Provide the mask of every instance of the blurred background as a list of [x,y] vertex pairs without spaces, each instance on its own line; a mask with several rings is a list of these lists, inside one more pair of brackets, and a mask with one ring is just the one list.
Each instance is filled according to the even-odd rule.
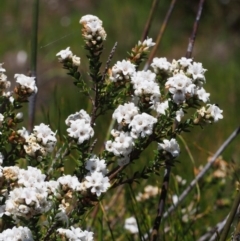
[[[69,46],[74,54],[81,57],[81,71],[86,73],[88,64],[80,29],[79,20],[85,14],[97,15],[103,22],[104,27],[108,35],[102,57],[103,67],[114,43],[119,42],[111,66],[118,60],[126,59],[127,53],[140,39],[151,8],[152,1],[126,0],[41,0],[39,12],[38,49],[38,61],[37,72],[39,93],[37,97],[36,124],[50,122],[54,129],[60,128],[64,132],[66,127],[63,122],[69,114],[74,113],[82,108],[88,110],[90,107],[74,86],[71,79],[60,66],[55,54]],[[240,110],[240,0],[216,0],[214,1],[205,1],[193,53],[194,61],[203,63],[203,67],[207,69],[206,75],[207,83],[204,87],[206,91],[211,93],[210,99],[212,103],[217,103],[223,111],[224,119],[212,126],[208,126],[203,129],[195,128],[193,132],[184,136],[195,160],[197,166],[206,163],[209,156],[216,151],[223,142],[239,124]],[[32,17],[32,0],[1,0],[0,19],[1,24],[0,33],[1,38],[0,45],[0,62],[3,62],[7,72],[8,79],[14,83],[13,77],[15,73],[22,73],[27,74],[30,68],[30,60]],[[188,43],[197,11],[199,0],[180,0],[176,3],[157,53],[157,57],[167,57],[169,61],[185,56]],[[163,0],[159,4],[148,36],[155,40],[171,1]],[[226,149],[222,156],[225,161],[239,163],[240,147],[239,138]],[[177,165],[173,172],[186,172],[190,175],[184,178],[189,180],[193,177],[192,166],[188,165],[190,161],[183,146],[180,161],[183,165]],[[108,122],[100,120],[97,126],[99,130],[99,140],[103,139],[105,135],[101,130],[107,130]]]

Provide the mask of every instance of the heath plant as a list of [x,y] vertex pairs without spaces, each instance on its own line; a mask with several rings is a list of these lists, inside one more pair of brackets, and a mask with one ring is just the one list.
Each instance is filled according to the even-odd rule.
[[[97,238],[98,232],[95,228],[86,226],[86,219],[89,215],[89,211],[101,204],[110,189],[125,188],[125,184],[140,183],[149,177],[159,179],[160,170],[165,169],[162,187],[152,186],[148,186],[135,199],[140,202],[157,195],[161,189],[160,204],[153,227],[149,231],[152,240],[157,240],[158,232],[166,197],[171,168],[175,165],[181,152],[179,144],[179,138],[182,133],[188,132],[197,125],[201,127],[214,123],[223,118],[222,111],[217,105],[210,103],[210,94],[205,89],[206,81],[205,74],[206,70],[201,63],[186,57],[170,61],[163,57],[154,57],[148,70],[141,70],[141,63],[145,61],[150,50],[155,44],[152,38],[147,38],[143,41],[139,41],[131,50],[125,59],[118,61],[111,66],[110,62],[116,48],[114,46],[104,71],[100,59],[107,36],[102,22],[97,16],[85,15],[80,20],[87,58],[89,63],[88,78],[84,79],[79,69],[82,60],[67,47],[56,54],[59,62],[72,78],[75,85],[91,104],[91,112],[81,109],[65,118],[66,131],[64,136],[59,137],[57,130],[52,130],[49,124],[40,123],[34,126],[33,130],[30,134],[25,127],[20,126],[24,116],[20,111],[30,96],[38,91],[34,78],[20,74],[15,74],[16,84],[13,91],[9,90],[10,84],[5,73],[5,66],[0,65],[0,122],[1,126],[0,139],[0,163],[1,205],[0,240],[20,240],[24,241],[41,240],[49,241],[58,240],[78,240],[91,241]],[[96,151],[95,145],[97,141],[95,135],[97,118],[108,117],[111,112],[109,121],[113,127],[105,136],[102,150]],[[142,154],[151,144],[155,143],[154,157],[142,166],[137,163]],[[125,221],[125,228],[134,235],[139,232],[139,224],[135,217],[131,217]],[[65,162],[70,154],[74,159],[74,169],[71,175],[65,173]],[[147,233],[138,234],[138,240],[151,240]],[[130,176],[125,171],[132,165],[136,171]],[[180,183],[185,182],[179,175],[176,180]],[[177,202],[177,197],[173,197],[173,202]]]

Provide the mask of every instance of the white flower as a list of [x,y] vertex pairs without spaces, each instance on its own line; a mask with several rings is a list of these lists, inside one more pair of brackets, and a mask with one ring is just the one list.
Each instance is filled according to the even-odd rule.
[[42,123],[38,126],[34,126],[33,133],[29,135],[25,128],[21,129],[23,130],[18,130],[19,134],[26,139],[26,145],[24,145],[24,148],[27,154],[31,156],[37,157],[45,156],[53,151],[57,141],[56,136],[55,138],[56,133],[52,132],[48,126]]
[[60,228],[57,230],[59,234],[64,235],[68,239],[66,240],[73,241],[93,241],[93,232],[84,231],[79,228],[70,227],[70,229],[66,229]]
[[92,44],[96,44],[96,39],[99,40],[105,40],[106,38],[106,33],[103,27],[102,26],[102,22],[97,16],[91,15],[85,15],[80,19],[79,23],[83,25],[83,31],[82,29],[83,35],[84,39],[85,37],[86,42],[90,42]]
[[80,183],[78,180],[79,179],[75,176],[67,175],[63,176],[62,176],[57,179],[57,182],[61,184],[62,187],[63,185],[63,188],[61,189],[65,190],[66,188],[69,189],[75,190],[79,187]]
[[176,119],[179,123],[184,115],[184,112],[183,112],[182,108],[177,111],[176,112]]
[[44,182],[46,175],[44,174],[42,174],[41,170],[34,167],[28,166],[28,170],[22,169],[19,170],[18,179],[18,184],[27,187],[34,187],[36,184]]
[[85,120],[83,119],[78,119],[74,121],[70,121],[70,128],[67,129],[68,135],[73,138],[76,139],[79,145],[83,143],[85,141],[90,139],[94,135],[94,131],[90,124],[85,122]]
[[72,57],[73,66],[80,66],[81,61],[80,57],[78,57],[75,55],[73,56]]
[[107,170],[105,160],[103,159],[100,160],[98,157],[94,156],[92,157],[86,161],[85,166],[85,168],[91,172],[91,173],[97,171],[95,172],[100,172],[104,175],[109,171]]
[[74,114],[69,115],[67,119],[65,121],[66,125],[70,126],[72,121],[75,121],[79,119],[82,119],[86,122],[84,123],[90,124],[91,120],[91,118],[88,113],[84,110],[83,109],[81,110],[78,112],[77,112]]
[[208,108],[206,111],[206,114],[213,118],[215,123],[216,122],[218,121],[218,120],[223,118],[222,112],[223,112],[217,105],[213,104],[214,105],[210,104],[207,104]]
[[35,77],[30,77],[23,74],[16,74],[15,73],[14,78],[18,79],[15,81],[20,85],[21,89],[27,89],[28,93],[37,93],[38,90],[36,86]]
[[73,57],[72,50],[71,52],[70,47],[68,47],[64,50],[62,50],[55,55],[58,56],[59,56],[59,60],[62,61]]
[[185,68],[186,67],[190,66],[192,62],[192,59],[190,58],[183,57],[177,61],[181,66]]
[[82,17],[81,18],[79,22],[81,24],[86,24],[94,22],[98,22],[101,26],[102,25],[102,21],[96,16],[88,14],[89,15],[85,15]]
[[5,241],[20,241],[18,240],[25,241],[34,241],[33,237],[32,236],[31,230],[29,228],[20,226],[19,227],[15,227],[15,226],[11,229],[7,229],[0,233],[0,240]]
[[205,104],[208,100],[209,102],[209,99],[210,93],[207,93],[204,88],[201,87],[201,88],[196,91],[196,93],[199,99],[203,101]]
[[29,134],[25,127],[21,127],[23,128],[17,131],[17,133],[21,136],[26,139],[29,135]]
[[129,61],[124,60],[122,61],[117,61],[117,62],[112,68],[112,72],[110,78],[111,81],[116,82],[120,80],[120,81],[124,79],[130,79],[130,77],[132,77],[135,72],[135,65],[133,64]]
[[133,119],[129,125],[129,127],[132,127],[131,132],[131,136],[135,139],[136,139],[140,136],[144,138],[145,137],[152,134],[153,129],[153,125],[157,122],[157,119],[150,115],[146,113],[142,113],[142,114],[135,115]]
[[168,80],[165,84],[165,86],[173,96],[173,101],[178,104],[179,104],[185,101],[186,97],[186,95],[191,96],[193,95],[195,86],[188,77],[183,74],[179,73],[180,74],[177,74],[172,77],[168,78]]
[[117,109],[114,112],[112,116],[113,119],[116,119],[119,124],[129,124],[134,116],[137,114],[138,114],[138,107],[135,106],[134,103],[126,103],[123,105],[119,105]]
[[134,94],[136,96],[141,96],[143,95],[150,96],[150,99],[148,100],[154,100],[159,99],[160,95],[160,89],[158,83],[156,83],[156,74],[152,72],[149,70],[145,71],[137,71],[133,76],[131,80],[131,82],[133,85],[134,91],[135,89]]
[[129,219],[128,217],[125,221],[124,228],[129,231],[133,234],[135,234],[139,232],[138,229],[137,221],[136,221],[135,217],[130,217]]
[[129,154],[132,150],[134,143],[132,138],[129,133],[130,132],[122,132],[124,131],[120,132],[119,131],[118,135],[115,135],[115,140],[113,141],[107,141],[105,145],[106,150],[113,153],[116,156],[125,156]]
[[193,64],[189,65],[188,70],[187,68],[187,73],[192,75],[193,80],[195,80],[199,79],[205,82],[205,78],[204,74],[206,71],[207,70],[202,67],[202,63],[199,63],[193,62]]
[[93,172],[89,174],[84,178],[86,179],[86,183],[85,184],[87,188],[91,188],[91,192],[93,193],[97,193],[95,194],[100,197],[101,193],[108,191],[107,190],[110,186],[109,178],[108,177],[104,177],[102,173],[100,172]]
[[168,72],[170,69],[171,65],[172,64],[168,62],[166,58],[161,58],[155,57],[154,59],[153,57],[153,61],[151,65],[151,66],[154,70],[155,73],[158,73],[163,71],[164,72]]
[[33,130],[35,135],[36,136],[38,141],[42,143],[44,145],[48,145],[48,143],[53,143],[55,145],[57,141],[56,136],[55,138],[56,133],[55,133],[50,129],[48,125],[46,125],[43,123],[42,123],[38,126],[34,126]]
[[19,216],[26,217],[24,218],[29,218],[37,214],[39,214],[48,211],[51,206],[51,204],[47,199],[48,196],[47,189],[44,189],[44,187],[43,183],[37,183],[36,186],[32,187],[28,187],[24,188],[20,187],[18,188],[14,188],[12,192],[11,190],[9,196],[6,202],[5,213],[6,215]]
[[173,157],[177,157],[178,156],[180,152],[180,148],[176,140],[172,138],[170,141],[166,139],[164,140],[163,141],[163,145],[162,143],[158,143],[158,149],[160,150],[162,149],[170,153]]
[[159,114],[165,115],[166,114],[166,110],[169,108],[169,104],[167,99],[166,101],[162,102],[157,102],[153,103],[153,106],[152,104],[151,109],[153,109]]
[[143,42],[139,41],[138,43],[138,46],[142,45],[142,46],[146,47],[144,49],[145,51],[149,49],[151,47],[155,45],[156,43],[155,44],[152,40],[152,38],[148,38],[147,36],[147,40],[146,38]]

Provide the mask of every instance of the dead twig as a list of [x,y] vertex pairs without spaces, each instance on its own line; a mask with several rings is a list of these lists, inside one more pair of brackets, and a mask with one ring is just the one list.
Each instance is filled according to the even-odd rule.
[[186,54],[186,58],[191,58],[194,45],[195,39],[196,39],[196,35],[198,28],[199,23],[202,11],[204,2],[206,0],[200,0],[197,13],[193,28],[193,30],[191,36],[189,40],[189,42]]
[[145,63],[144,70],[146,70],[148,69],[150,64],[156,53],[160,43],[165,30],[170,17],[176,2],[176,0],[172,0],[169,7],[168,11],[164,19],[163,24],[162,24],[157,38],[156,43],[150,54],[146,64]]

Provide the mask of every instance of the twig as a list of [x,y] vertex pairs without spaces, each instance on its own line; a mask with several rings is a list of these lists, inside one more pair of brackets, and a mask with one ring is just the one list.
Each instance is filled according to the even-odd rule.
[[211,159],[205,166],[202,170],[196,177],[189,185],[179,197],[178,202],[174,205],[170,206],[170,207],[164,214],[163,218],[165,218],[177,208],[178,206],[185,198],[194,187],[203,177],[208,170],[213,164],[218,157],[225,149],[230,143],[230,142],[234,140],[240,132],[240,126],[235,130],[234,130],[232,134],[229,137],[221,146],[217,151],[213,157]]
[[154,222],[153,229],[151,235],[151,241],[155,241],[158,240],[158,232],[162,217],[163,217],[164,208],[167,195],[167,192],[169,184],[170,177],[171,167],[167,162],[166,164],[165,171],[163,181],[160,197],[158,207],[158,213],[156,218]]
[[160,0],[153,0],[149,16],[144,29],[141,39],[142,43],[145,40],[148,35],[151,25],[153,19],[154,13],[157,8],[159,1]]
[[[220,222],[211,230],[199,238],[197,241],[204,241],[208,240],[209,241],[213,241],[217,238],[217,234],[220,233],[224,226],[226,222],[228,215],[224,220]],[[211,238],[211,239],[208,238],[212,237]]]
[[[36,77],[37,63],[37,51],[38,39],[37,41],[38,33],[38,25],[39,5],[39,0],[34,0],[33,5],[32,31],[31,52],[31,76]],[[34,123],[35,114],[35,110],[36,100],[37,94],[33,94],[29,99],[29,105],[28,112],[29,124],[28,128],[29,132],[32,132]],[[37,78],[35,78],[36,83],[37,85]]]
[[240,201],[240,192],[239,190],[235,198],[230,212],[225,225],[224,226],[222,233],[220,237],[220,240],[218,241],[225,241],[227,238],[228,233],[234,218],[238,208]]
[[48,241],[50,236],[51,236],[54,231],[56,231],[56,228],[58,224],[57,220],[56,222],[54,222],[50,228],[48,230],[45,236],[44,238],[43,236],[43,241]]
[[116,50],[117,46],[118,43],[116,42],[113,47],[109,55],[108,59],[106,63],[105,69],[102,76],[102,81],[104,81],[108,70],[110,65],[110,63]]
[[152,61],[152,60],[156,53],[162,38],[163,34],[165,30],[169,19],[173,9],[176,2],[176,0],[172,0],[167,13],[164,19],[163,24],[162,24],[157,38],[156,43],[150,54],[147,62],[144,67],[144,70],[147,70],[149,66]]
[[186,55],[187,58],[191,58],[192,53],[194,45],[195,39],[196,39],[196,35],[200,19],[203,7],[204,1],[206,0],[200,0],[199,3],[197,15],[194,23],[193,30],[191,36],[189,40],[189,42]]

